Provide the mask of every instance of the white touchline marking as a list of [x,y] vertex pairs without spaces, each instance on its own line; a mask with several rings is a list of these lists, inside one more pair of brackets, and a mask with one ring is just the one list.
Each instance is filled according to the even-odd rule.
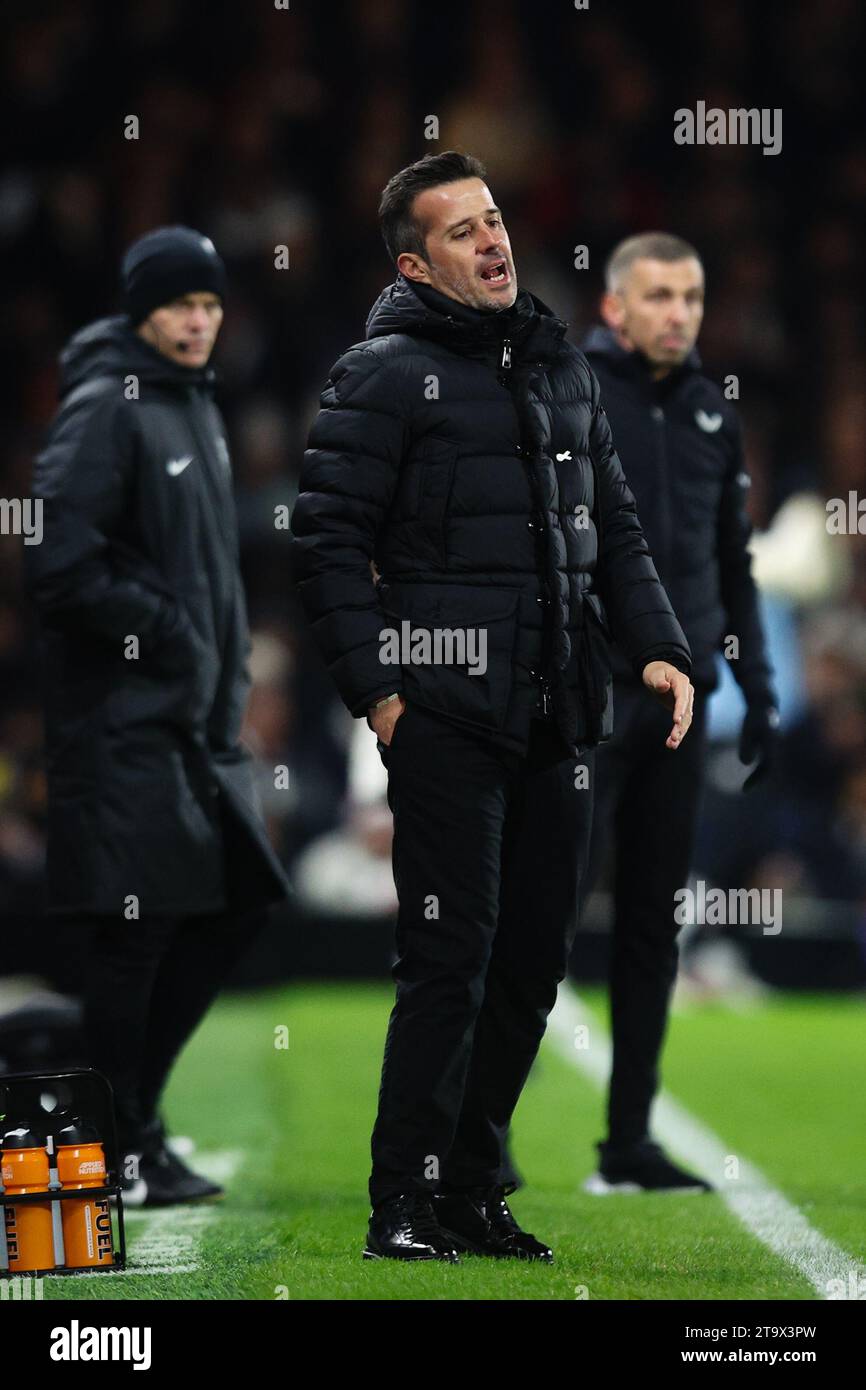
[[[218,1201],[163,1208],[131,1208],[124,1211],[124,1222],[127,1229],[127,1268],[107,1274],[103,1272],[81,1275],[70,1275],[68,1279],[85,1278],[110,1279],[121,1274],[128,1277],[194,1273],[199,1270],[200,1243],[201,1233],[220,1215],[220,1205]],[[194,1153],[190,1166],[215,1182],[228,1183],[243,1159],[243,1152],[238,1150]]]
[[[811,1226],[801,1212],[778,1191],[758,1169],[739,1156],[739,1177],[735,1180],[724,1178],[725,1164],[731,1153],[715,1133],[662,1090],[654,1101],[652,1130],[659,1141],[668,1144],[684,1161],[716,1186],[719,1195],[737,1218],[760,1241],[804,1276],[824,1299],[828,1298],[828,1281],[839,1280],[848,1289],[852,1270],[860,1281],[866,1281],[866,1267]],[[611,1064],[611,1043],[607,1033],[599,1039],[600,1025],[585,1010],[579,997],[570,984],[561,984],[556,1005],[548,1020],[548,1033],[561,1055],[603,1089],[608,1083]],[[575,1048],[575,1028],[590,1025],[595,1040],[590,1048]]]

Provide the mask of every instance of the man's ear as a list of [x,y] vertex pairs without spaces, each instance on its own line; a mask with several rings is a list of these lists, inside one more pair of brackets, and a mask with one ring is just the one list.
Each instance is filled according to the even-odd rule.
[[421,281],[428,282],[430,278],[428,268],[425,261],[415,253],[408,253],[404,252],[399,255],[396,262],[397,268],[409,281]]
[[603,295],[600,302],[600,313],[607,326],[616,330],[621,330],[625,317],[625,311],[619,294],[612,291],[606,291]]

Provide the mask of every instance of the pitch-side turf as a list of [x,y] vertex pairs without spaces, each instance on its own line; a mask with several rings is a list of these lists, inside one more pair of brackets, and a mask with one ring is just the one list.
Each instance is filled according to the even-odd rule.
[[553,1267],[464,1257],[459,1266],[361,1261],[368,1209],[366,1183],[382,1046],[392,993],[387,985],[316,984],[223,998],[189,1045],[172,1080],[165,1111],[172,1133],[192,1135],[197,1147],[191,1162],[225,1181],[228,1195],[218,1204],[128,1213],[129,1269],[126,1273],[45,1279],[43,1298],[148,1300],[579,1299],[818,1299],[866,1292],[866,1189],[863,1160],[866,1107],[862,1047],[864,1003],[861,997],[772,995],[743,1010],[718,1004],[686,1007],[674,1014],[666,1048],[657,1137],[675,1136],[681,1160],[698,1155],[719,1194],[590,1196],[581,1185],[595,1167],[593,1141],[602,1137],[603,1095],[597,1079],[604,1072],[607,1035],[604,995],[593,990],[576,997],[568,987],[515,1115],[512,1146],[526,1185],[510,1200],[520,1222],[555,1248]]

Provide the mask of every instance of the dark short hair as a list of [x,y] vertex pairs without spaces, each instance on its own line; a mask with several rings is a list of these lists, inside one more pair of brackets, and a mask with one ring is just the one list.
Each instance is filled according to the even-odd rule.
[[689,243],[677,235],[664,232],[648,232],[632,236],[619,243],[607,259],[604,270],[605,286],[608,291],[615,290],[622,275],[629,270],[637,259],[647,258],[669,263],[693,257],[701,264],[701,259],[696,249]]
[[430,154],[392,176],[382,192],[379,208],[379,216],[383,238],[388,251],[395,264],[400,253],[411,252],[426,257],[425,230],[413,217],[412,209],[415,197],[426,189],[472,177],[486,179],[487,172],[482,162],[473,156],[452,150],[437,154]]

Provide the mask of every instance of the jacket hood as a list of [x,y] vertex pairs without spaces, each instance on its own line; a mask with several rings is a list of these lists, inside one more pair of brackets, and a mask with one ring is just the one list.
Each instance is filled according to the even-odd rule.
[[99,319],[78,330],[70,339],[59,356],[61,398],[86,381],[102,375],[122,377],[132,373],[144,380],[185,387],[189,385],[211,387],[216,376],[213,367],[187,367],[173,362],[141,339],[133,329],[126,314]]
[[491,312],[482,311],[463,304],[427,286],[414,287],[402,274],[379,294],[367,317],[366,336],[369,340],[398,332],[438,341],[467,356],[485,356],[506,338],[521,344],[524,354],[535,353],[544,360],[552,360],[567,329],[567,323],[557,317],[548,306],[527,290],[519,290],[514,305],[507,309]]
[[[594,326],[586,335],[580,345],[581,350],[589,358],[603,358],[610,369],[622,375],[634,373],[640,368],[644,369],[647,364],[643,354],[623,347],[618,341],[612,329],[605,326]],[[693,347],[681,365],[669,375],[701,370],[702,363],[698,350]]]

